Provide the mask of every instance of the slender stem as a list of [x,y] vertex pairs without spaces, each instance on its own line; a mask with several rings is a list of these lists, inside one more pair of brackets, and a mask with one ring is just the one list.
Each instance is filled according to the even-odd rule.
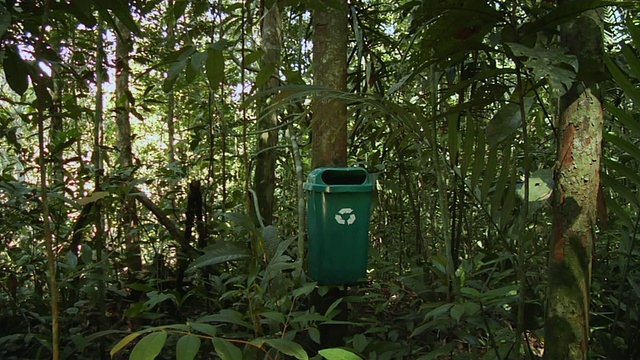
[[288,129],[289,136],[290,136],[292,152],[294,160],[296,173],[297,182],[298,212],[298,260],[302,269],[304,263],[305,245],[305,226],[306,214],[303,184],[304,180],[303,171],[303,166],[296,134],[294,131],[293,125],[289,124]]
[[[34,79],[34,86],[37,98],[37,116],[40,180],[43,224],[44,230],[44,237],[48,263],[50,300],[52,323],[52,360],[60,360],[59,341],[59,297],[56,276],[56,261],[55,257],[53,236],[51,226],[48,194],[47,173],[44,132],[45,134],[45,128],[47,101],[47,89],[43,79],[48,76],[36,64],[36,79]],[[40,61],[44,47],[44,38],[48,22],[48,17],[51,5],[49,0],[45,0],[43,16],[40,34],[34,48],[35,54],[36,62]]]

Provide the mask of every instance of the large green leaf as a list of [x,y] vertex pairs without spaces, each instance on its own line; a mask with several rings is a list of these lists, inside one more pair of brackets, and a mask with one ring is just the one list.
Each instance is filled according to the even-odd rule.
[[242,355],[242,351],[236,346],[227,340],[220,338],[214,338],[212,341],[214,345],[216,352],[221,358],[223,360],[238,360],[243,359]]
[[[504,105],[494,116],[486,127],[486,135],[487,141],[490,146],[493,146],[507,139],[518,129],[522,126],[522,117],[520,111],[520,103],[512,102]],[[524,97],[524,111],[526,115],[534,102],[534,97]]]
[[266,339],[265,342],[270,346],[274,348],[280,352],[287,355],[292,356],[300,360],[307,360],[308,356],[302,346],[292,341],[283,339]]
[[338,348],[332,348],[328,349],[324,349],[317,352],[324,358],[328,360],[361,360],[362,358],[358,355],[350,351],[344,349]]
[[156,358],[160,353],[166,341],[167,337],[167,333],[164,331],[158,331],[149,334],[140,340],[133,349],[129,358],[131,360],[152,360]]
[[[540,169],[530,174],[528,183],[529,191],[529,215],[533,215],[533,213],[542,207],[542,206],[550,197],[554,187],[554,175],[552,169]],[[522,183],[517,186],[516,191],[519,197],[524,200],[525,192],[524,184]]]
[[230,261],[249,258],[251,255],[248,249],[239,246],[233,243],[221,241],[204,249],[205,253],[192,262],[187,270],[189,272],[202,267],[214,265]]
[[3,68],[5,75],[5,79],[13,91],[20,95],[24,94],[28,87],[29,66],[27,64],[20,56],[15,48],[8,47],[5,53],[5,57],[3,63]]
[[220,85],[224,80],[225,68],[225,61],[223,51],[227,43],[224,39],[209,45],[207,51],[208,55],[205,67],[208,81],[210,86],[214,91],[218,89]]
[[[576,56],[565,54],[564,51],[555,48],[549,49],[537,47],[533,48],[529,48],[523,45],[516,43],[507,43],[506,45],[510,48],[515,56],[519,58],[524,58],[523,63],[526,68],[530,69],[536,81],[544,78],[550,86],[553,94],[557,96],[564,95],[568,89],[570,89],[575,79],[578,68],[578,61]],[[573,71],[564,68],[565,65],[569,65]]]
[[201,338],[193,334],[186,334],[180,338],[177,342],[176,347],[176,360],[193,360],[197,354],[201,345]]

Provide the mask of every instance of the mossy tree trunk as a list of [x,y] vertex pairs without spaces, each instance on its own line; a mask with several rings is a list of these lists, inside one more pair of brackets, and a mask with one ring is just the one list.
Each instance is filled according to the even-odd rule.
[[[115,73],[116,81],[115,94],[116,100],[115,117],[117,133],[117,141],[116,146],[118,153],[118,163],[122,175],[125,181],[133,181],[133,161],[132,138],[130,119],[130,109],[131,93],[129,89],[129,79],[130,73],[129,58],[132,47],[131,32],[118,21],[118,26],[121,36],[118,36],[116,47]],[[125,196],[123,203],[122,221],[126,252],[126,265],[128,269],[128,274],[131,280],[136,273],[142,270],[142,264],[140,250],[139,238],[136,234],[137,220],[135,197]]]
[[562,45],[579,58],[580,70],[577,79],[570,90],[560,98],[558,132],[558,146],[556,168],[556,183],[554,191],[554,210],[549,259],[549,277],[545,326],[545,359],[586,359],[588,354],[591,267],[595,237],[595,230],[597,215],[597,196],[600,183],[599,173],[602,149],[603,117],[601,99],[595,74],[603,72],[603,54],[602,23],[597,11],[590,11],[561,26]]

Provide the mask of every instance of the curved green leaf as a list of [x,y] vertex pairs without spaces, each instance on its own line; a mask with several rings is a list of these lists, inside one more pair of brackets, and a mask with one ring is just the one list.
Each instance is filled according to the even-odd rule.
[[283,339],[266,339],[265,342],[270,346],[274,348],[280,352],[287,355],[295,357],[297,359],[303,360],[307,360],[308,356],[302,346],[292,341],[287,340]]
[[188,334],[183,336],[177,341],[176,348],[176,360],[190,360],[194,359],[198,352],[201,345],[201,339],[197,336],[193,334]]
[[323,349],[318,352],[322,357],[328,360],[359,360],[363,358],[358,355],[345,349],[335,348],[328,349]]
[[112,357],[121,350],[138,337],[145,332],[136,332],[128,335],[117,343],[110,351],[110,356]]
[[159,354],[163,347],[166,341],[167,337],[167,333],[164,331],[157,331],[149,334],[140,340],[133,349],[129,358],[131,360],[152,360],[156,358]]

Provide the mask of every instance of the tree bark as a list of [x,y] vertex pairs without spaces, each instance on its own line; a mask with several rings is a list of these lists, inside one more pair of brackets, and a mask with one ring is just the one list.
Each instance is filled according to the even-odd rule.
[[[346,1],[340,1],[341,9],[328,8],[324,11],[316,11],[313,16],[313,73],[315,85],[346,92],[347,72],[347,44],[348,38],[347,15],[348,7]],[[313,106],[313,117],[311,122],[312,144],[312,168],[320,167],[347,166],[347,111],[345,101],[338,99],[315,99]]]
[[556,168],[556,183],[554,191],[554,210],[549,258],[549,279],[545,322],[545,359],[587,359],[588,351],[591,268],[597,216],[597,196],[600,183],[599,173],[602,148],[603,118],[601,98],[596,81],[590,81],[588,74],[603,70],[603,56],[602,23],[597,11],[590,11],[561,26],[561,43],[579,58],[581,71],[572,87],[560,100],[559,135]]
[[[278,124],[278,113],[267,109],[268,99],[260,104],[258,124],[258,140],[256,164],[254,175],[254,184],[258,205],[258,211],[254,210],[256,216],[261,216],[264,225],[270,225],[273,221],[274,197],[275,183],[276,185],[275,169],[277,157],[277,151],[275,147],[278,141],[278,132],[275,128]],[[263,87],[262,91],[279,85],[278,70],[281,62],[282,34],[282,20],[277,0],[270,9],[264,9],[262,29],[262,49],[264,53],[262,57],[262,68],[274,68],[273,74]]]
[[[131,126],[129,119],[130,109],[129,111],[130,97],[129,82],[130,70],[128,61],[132,46],[131,32],[118,21],[118,26],[120,34],[116,43],[116,58],[115,62],[116,72],[116,86],[115,90],[116,104],[115,112],[116,116],[117,138],[116,147],[119,153],[118,164],[125,177],[125,181],[131,181],[133,177],[133,160]],[[137,226],[135,198],[125,196],[123,204],[123,224],[126,252],[126,262],[130,278],[134,273],[142,270],[142,265],[139,240],[134,230]]]

